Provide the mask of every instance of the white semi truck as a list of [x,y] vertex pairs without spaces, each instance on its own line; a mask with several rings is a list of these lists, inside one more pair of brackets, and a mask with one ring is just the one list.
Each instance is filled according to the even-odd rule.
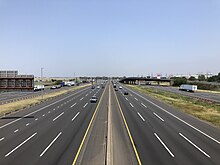
[[179,90],[191,92],[193,92],[197,91],[197,85],[196,85],[182,84],[179,88]]

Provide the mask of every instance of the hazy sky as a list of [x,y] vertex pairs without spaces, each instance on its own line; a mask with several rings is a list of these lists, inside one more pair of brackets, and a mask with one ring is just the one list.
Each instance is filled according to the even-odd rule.
[[40,75],[40,68],[43,67],[45,76],[73,76],[75,71],[77,76],[125,76],[123,75],[131,76],[144,75],[160,73],[165,74],[209,72],[216,73],[220,72],[220,0],[0,0],[0,70],[18,70],[18,73]]

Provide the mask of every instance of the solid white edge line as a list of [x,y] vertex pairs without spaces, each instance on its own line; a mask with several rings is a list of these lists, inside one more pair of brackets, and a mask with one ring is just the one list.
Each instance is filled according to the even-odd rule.
[[207,153],[200,148],[186,137],[181,133],[178,134],[185,139],[187,141],[201,152],[206,156],[209,158],[211,158]]
[[54,121],[60,117],[60,116],[64,114],[64,112],[62,112],[62,113],[53,119],[53,121]]
[[207,134],[195,127],[191,125],[185,121],[181,119],[173,114],[169,112],[163,108],[161,107],[149,100],[137,93],[127,88],[127,89],[135,94],[140,97],[152,104],[168,114],[172,116],[178,120],[182,122],[192,128],[205,136],[219,144],[220,144],[220,142],[214,138]]
[[139,116],[144,122],[145,120],[139,112],[138,113]]
[[79,114],[81,112],[78,112],[72,119],[72,121],[75,120],[75,119]]
[[87,103],[82,107],[84,108],[89,104]]
[[131,105],[129,106],[134,107],[132,103],[129,104]]
[[71,108],[75,106],[77,103],[74,103],[71,107]]
[[16,147],[5,155],[5,157],[7,157],[16,150],[28,141],[38,133],[36,132],[24,141],[21,143]]
[[62,133],[61,131],[54,139],[45,149],[40,155],[41,158],[46,152],[53,144],[59,137]]
[[153,113],[154,115],[162,121],[164,122],[164,119],[160,117],[160,116],[155,113]]
[[[44,109],[53,105],[66,99],[75,95],[88,89],[90,88],[88,87],[75,93],[61,99],[50,104],[39,109],[28,114],[22,117],[26,117],[36,113],[37,112],[38,112]],[[19,119],[14,120],[2,126],[0,126],[0,129],[5,127],[18,121],[22,119],[23,118],[19,118]]]
[[165,144],[155,132],[154,134],[156,137],[164,147],[173,158],[174,156],[174,155]]

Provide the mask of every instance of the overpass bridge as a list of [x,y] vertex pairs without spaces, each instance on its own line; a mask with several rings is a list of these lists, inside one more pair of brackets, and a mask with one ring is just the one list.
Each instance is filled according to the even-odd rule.
[[173,84],[173,80],[172,79],[162,78],[158,79],[160,78],[155,78],[139,77],[126,77],[128,78],[124,78],[119,81],[120,82],[126,84],[133,84],[137,85],[144,84],[148,84],[157,83],[155,84],[160,85],[166,83],[169,85],[172,85]]

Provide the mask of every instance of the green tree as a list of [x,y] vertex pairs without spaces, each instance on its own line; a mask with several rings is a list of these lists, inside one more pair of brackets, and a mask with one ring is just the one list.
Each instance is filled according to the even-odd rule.
[[199,81],[206,81],[206,79],[205,75],[199,75],[198,78]]
[[184,77],[173,77],[170,79],[173,79],[173,86],[179,86],[183,84],[186,84],[187,83],[187,79]]
[[220,73],[217,73],[219,74],[208,78],[207,80],[210,82],[220,82]]
[[193,76],[190,76],[189,80],[191,81],[195,81],[197,79]]
[[63,81],[61,80],[57,80],[55,84],[56,85],[61,85],[59,84]]

